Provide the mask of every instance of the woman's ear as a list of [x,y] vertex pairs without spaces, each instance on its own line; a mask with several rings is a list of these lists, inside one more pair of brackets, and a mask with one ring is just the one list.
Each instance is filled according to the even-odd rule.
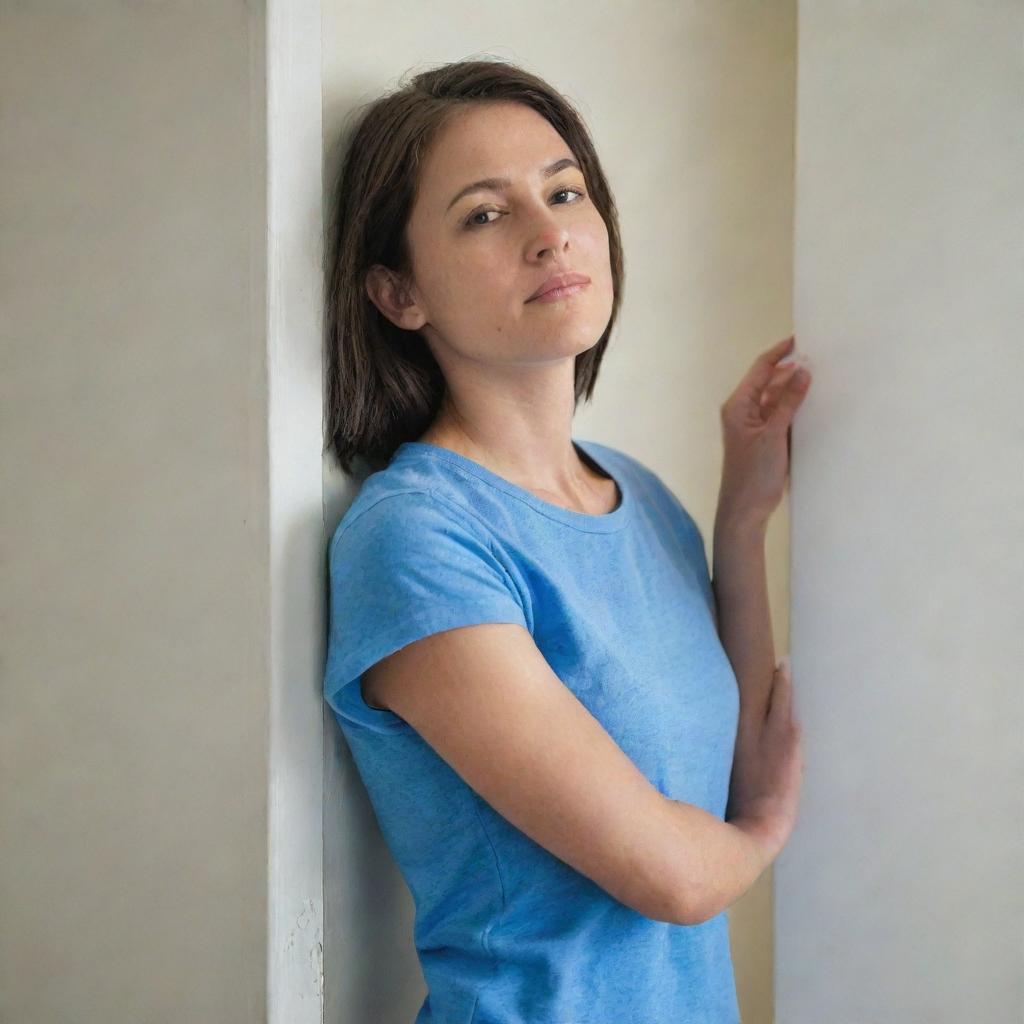
[[374,264],[366,273],[366,290],[369,298],[385,317],[397,326],[406,330],[418,330],[426,321],[426,316],[412,297],[406,284],[391,270],[379,264]]

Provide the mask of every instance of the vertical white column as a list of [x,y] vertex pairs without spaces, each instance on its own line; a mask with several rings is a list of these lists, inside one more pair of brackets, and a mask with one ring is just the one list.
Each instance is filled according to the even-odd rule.
[[269,617],[270,663],[268,837],[268,1023],[273,1024],[320,1024],[323,1010],[323,731],[325,708],[322,696],[326,580],[322,445],[322,166],[323,158],[320,0],[271,0],[267,5],[267,217],[266,222],[269,542],[270,546]]
[[857,3],[823,0],[799,6],[795,323],[798,345],[813,358],[816,380],[793,433],[791,630],[797,712],[803,723],[806,768],[801,818],[775,869],[776,1024],[905,1022],[999,1024],[1024,1020],[1024,511],[1024,279],[1021,256],[1024,237],[1024,6],[1016,0]]

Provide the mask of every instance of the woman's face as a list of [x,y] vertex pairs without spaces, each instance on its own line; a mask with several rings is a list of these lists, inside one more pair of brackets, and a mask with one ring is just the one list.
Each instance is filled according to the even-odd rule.
[[[553,126],[533,109],[515,102],[472,103],[444,127],[426,157],[407,231],[414,274],[401,325],[425,336],[443,369],[453,355],[490,363],[537,363],[574,357],[595,345],[610,321],[613,299],[608,233],[602,216],[590,198],[582,170],[576,167],[572,152]],[[577,272],[591,278],[588,285],[573,294],[548,302],[527,301],[551,275]],[[509,184],[464,192],[467,186],[486,178],[508,178]],[[545,178],[544,170],[565,158],[574,161]]]

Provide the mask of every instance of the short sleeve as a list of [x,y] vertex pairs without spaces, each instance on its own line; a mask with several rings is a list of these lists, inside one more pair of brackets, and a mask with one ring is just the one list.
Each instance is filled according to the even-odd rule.
[[716,602],[710,576],[710,570],[703,535],[697,523],[680,503],[680,507],[688,525],[686,533],[687,543],[706,603],[717,626],[717,617]]
[[710,569],[703,536],[699,526],[676,495],[654,471],[648,470],[654,479],[673,520],[677,524],[678,534],[689,562],[699,582],[704,599],[717,626],[717,615],[716,602],[710,576]]
[[416,640],[446,629],[489,622],[529,624],[520,595],[507,569],[495,555],[486,528],[467,513],[427,491],[405,491],[384,496],[339,525],[329,546],[329,632],[324,697],[333,709],[347,720],[386,731],[409,726],[391,711],[372,708],[362,699],[359,683],[364,671],[381,659]]

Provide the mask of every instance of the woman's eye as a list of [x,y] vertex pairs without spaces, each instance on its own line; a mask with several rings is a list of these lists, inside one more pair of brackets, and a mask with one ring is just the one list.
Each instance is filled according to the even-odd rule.
[[[470,228],[483,226],[495,222],[490,220],[481,221],[477,221],[476,218],[484,216],[490,213],[501,213],[501,211],[493,208],[487,208],[476,211],[468,216],[465,222],[466,226]],[[552,197],[557,196],[563,193],[573,193],[581,198],[585,198],[585,193],[581,190],[574,187],[565,186],[558,189],[552,194]],[[569,205],[569,203],[561,203],[557,205]]]

